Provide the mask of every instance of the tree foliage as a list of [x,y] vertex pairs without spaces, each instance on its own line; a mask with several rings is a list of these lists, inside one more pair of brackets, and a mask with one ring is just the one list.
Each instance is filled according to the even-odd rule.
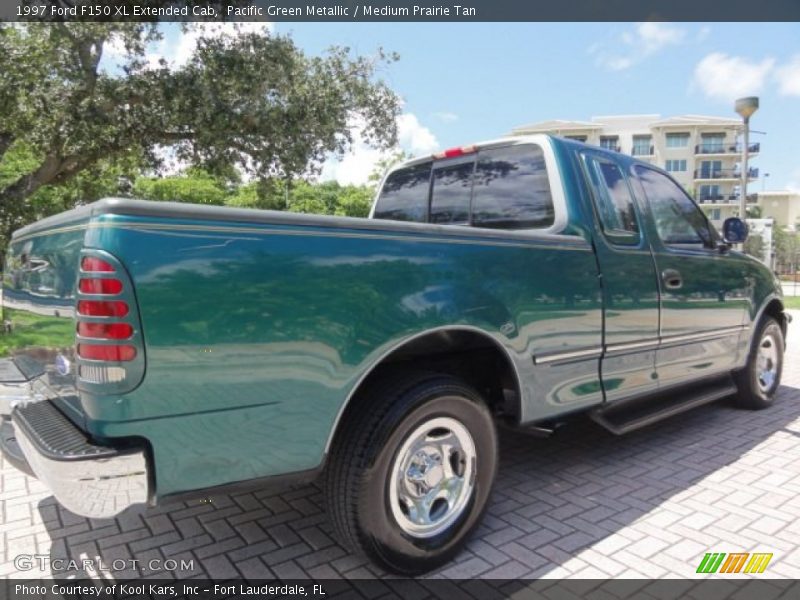
[[[28,203],[41,187],[64,184],[93,169],[116,167],[135,158],[147,167],[159,168],[161,147],[170,147],[177,158],[216,176],[227,176],[237,168],[261,180],[292,178],[313,171],[327,155],[345,152],[353,142],[350,125],[357,118],[367,142],[384,149],[395,144],[399,100],[386,84],[376,78],[381,65],[396,58],[379,52],[375,57],[353,56],[348,48],[333,48],[324,56],[306,56],[287,36],[242,32],[218,34],[208,31],[200,35],[197,49],[185,65],[175,68],[162,61],[154,66],[148,59],[148,45],[162,37],[159,29],[152,23],[47,23],[13,27],[0,24],[0,165],[7,163],[11,151],[22,152],[4,172],[17,174],[0,181],[0,210],[4,216],[10,212],[25,213],[19,204]],[[178,195],[175,199],[188,197],[186,188],[165,189],[176,182],[142,184],[154,196]],[[126,51],[119,68],[105,68],[102,59],[110,44]],[[217,204],[220,195],[207,180],[201,190],[202,200]]]
[[743,246],[743,249],[745,253],[756,258],[761,261],[764,261],[765,244],[764,237],[759,234],[752,234],[747,237]]
[[776,266],[779,271],[787,273],[793,273],[800,269],[800,232],[796,231],[786,230],[780,227],[774,227],[773,234],[773,241],[775,252]]

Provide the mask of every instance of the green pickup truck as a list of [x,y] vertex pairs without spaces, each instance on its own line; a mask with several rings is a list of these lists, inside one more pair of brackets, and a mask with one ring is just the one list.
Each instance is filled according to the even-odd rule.
[[663,171],[618,153],[550,136],[528,136],[457,148],[401,164],[386,175],[368,220],[109,198],[29,225],[14,234],[4,265],[2,346],[9,353],[0,363],[3,452],[9,462],[43,481],[65,508],[83,516],[105,518],[138,504],[219,493],[243,487],[318,481],[325,491],[331,523],[342,541],[391,571],[412,574],[432,569],[454,556],[485,511],[498,463],[497,424],[546,433],[570,416],[583,412],[614,433],[623,433],[726,396],[748,409],[769,407],[780,382],[787,322],[778,281],[766,267],[730,247],[747,236],[743,222],[729,218],[720,236],[691,198]]

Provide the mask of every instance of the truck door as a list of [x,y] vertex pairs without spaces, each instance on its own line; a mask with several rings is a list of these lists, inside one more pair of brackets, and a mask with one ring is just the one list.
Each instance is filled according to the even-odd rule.
[[722,254],[716,246],[717,235],[700,209],[679,185],[662,172],[636,165],[635,172],[648,208],[648,229],[658,274],[661,302],[660,343],[656,359],[656,368],[660,387],[666,387],[731,370],[737,363],[738,344],[746,319],[747,300],[754,282],[748,280],[738,261]]
[[657,277],[653,257],[642,225],[643,221],[640,209],[637,205],[626,169],[602,153],[584,152],[583,165],[592,194],[598,233],[595,237],[596,252],[602,278],[604,321],[604,351],[601,363],[601,378],[607,402],[656,390],[659,383],[655,376],[655,354],[658,343],[659,311]]

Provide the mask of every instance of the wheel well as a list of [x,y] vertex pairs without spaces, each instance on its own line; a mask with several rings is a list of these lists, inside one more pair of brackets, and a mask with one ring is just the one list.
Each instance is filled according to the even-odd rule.
[[773,317],[778,322],[781,327],[784,337],[786,336],[788,323],[786,317],[783,304],[778,299],[774,298],[767,304],[763,312],[763,315],[767,315]]
[[479,392],[497,417],[518,423],[520,412],[520,386],[516,371],[505,349],[487,334],[465,329],[448,329],[434,331],[412,339],[392,351],[381,360],[357,386],[350,396],[341,417],[336,424],[333,439],[348,421],[351,413],[359,403],[354,401],[361,390],[369,388],[376,379],[384,377],[390,372],[401,370],[419,370],[447,374],[459,377]]

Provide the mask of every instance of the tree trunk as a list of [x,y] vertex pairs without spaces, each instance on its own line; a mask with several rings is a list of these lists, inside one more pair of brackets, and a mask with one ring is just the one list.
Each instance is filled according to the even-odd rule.
[[0,190],[0,212],[16,202],[22,202],[44,185],[55,183],[62,183],[87,166],[93,160],[91,157],[81,160],[74,156],[60,157],[49,154],[36,170],[20,178],[8,186]]

